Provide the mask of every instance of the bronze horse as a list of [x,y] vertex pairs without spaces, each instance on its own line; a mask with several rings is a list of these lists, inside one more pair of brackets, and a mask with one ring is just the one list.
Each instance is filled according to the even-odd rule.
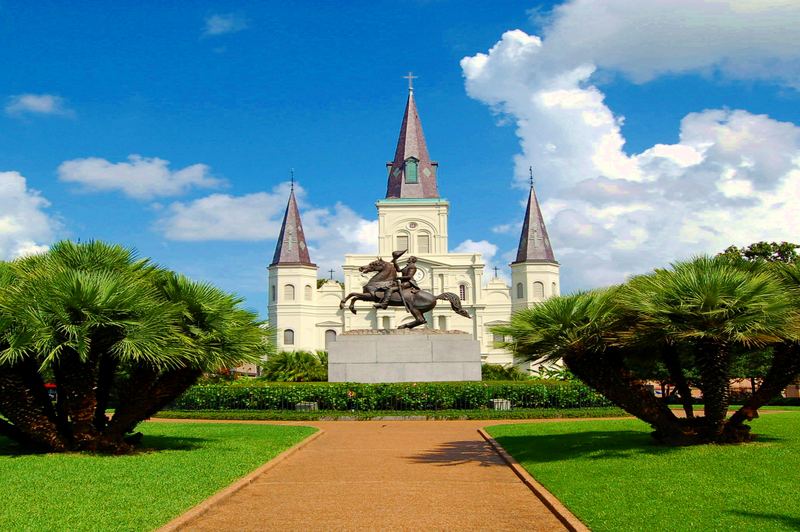
[[[446,292],[436,296],[426,290],[417,290],[403,289],[402,295],[398,292],[393,293],[389,301],[389,306],[405,306],[416,320],[400,326],[399,329],[415,327],[427,323],[424,313],[433,309],[436,305],[438,300],[446,300],[450,302],[452,310],[462,316],[470,318],[470,314],[461,307],[460,299],[455,293]],[[365,301],[377,303],[382,299],[384,290],[396,282],[397,274],[395,267],[392,263],[379,258],[366,266],[358,267],[361,273],[377,272],[367,283],[363,288],[363,292],[351,292],[340,303],[340,309],[344,308],[346,302],[350,300],[349,308],[355,315],[356,311],[354,306],[356,301]]]

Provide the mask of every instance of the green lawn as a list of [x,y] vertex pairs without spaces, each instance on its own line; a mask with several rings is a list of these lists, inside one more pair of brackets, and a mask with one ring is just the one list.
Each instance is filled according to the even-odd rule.
[[135,455],[115,457],[84,454],[25,454],[7,440],[0,437],[0,530],[148,530],[158,527],[313,433],[316,429],[304,427],[233,424],[146,423],[140,429],[145,435],[142,446],[152,450]]
[[716,445],[674,448],[657,445],[649,436],[650,428],[638,420],[575,421],[488,427],[488,432],[531,473],[593,530],[800,530],[800,413],[777,413],[764,416],[753,422],[753,431],[759,435],[757,442],[743,445],[720,446]]

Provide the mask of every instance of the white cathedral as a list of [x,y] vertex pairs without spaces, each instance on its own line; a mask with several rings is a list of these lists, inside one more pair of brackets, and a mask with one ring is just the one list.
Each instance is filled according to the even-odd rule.
[[[511,265],[512,287],[497,277],[484,282],[484,262],[480,253],[451,253],[448,248],[448,226],[449,202],[439,194],[437,179],[438,163],[430,160],[412,89],[410,89],[393,161],[388,163],[386,196],[376,202],[378,214],[378,254],[388,260],[394,250],[409,250],[398,262],[402,265],[410,255],[418,257],[416,281],[420,287],[433,293],[452,292],[459,296],[471,319],[454,314],[448,304],[442,304],[426,315],[427,328],[465,331],[480,343],[482,362],[495,364],[515,363],[509,352],[498,347],[490,327],[508,322],[513,312],[558,294],[560,289],[559,264],[555,259],[533,186],[531,186],[516,259]],[[361,274],[357,268],[373,261],[376,255],[347,254],[343,265],[344,285],[332,280],[325,281],[317,289],[318,267],[311,261],[293,189],[288,202],[273,259],[268,269],[269,290],[268,322],[276,331],[276,344],[279,350],[322,350],[342,332],[357,329],[392,329],[414,318],[402,308],[377,309],[363,303],[357,304],[358,314],[339,309],[340,300],[349,292],[359,292],[372,274]]]

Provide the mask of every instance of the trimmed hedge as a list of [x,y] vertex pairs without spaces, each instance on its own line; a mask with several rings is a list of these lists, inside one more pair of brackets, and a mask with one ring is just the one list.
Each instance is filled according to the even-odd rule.
[[168,409],[175,410],[293,410],[295,404],[302,401],[317,402],[320,409],[342,411],[392,410],[407,411],[415,410],[476,409],[491,407],[491,399],[508,399],[514,408],[576,408],[613,406],[610,402],[580,382],[535,380],[515,382],[456,382],[363,384],[353,383],[267,383],[242,386],[216,385],[200,385],[192,387]]

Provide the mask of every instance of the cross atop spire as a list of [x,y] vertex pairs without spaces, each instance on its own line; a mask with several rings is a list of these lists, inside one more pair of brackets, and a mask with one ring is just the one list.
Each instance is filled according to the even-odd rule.
[[311,261],[307,245],[305,239],[301,220],[296,200],[293,186],[294,182],[292,174],[292,185],[286,209],[271,266],[276,265],[300,265],[315,266]]
[[514,263],[533,262],[557,263],[550,242],[533,184],[532,168],[529,168],[531,186],[516,258]]
[[417,77],[419,76],[415,76],[414,77],[413,72],[409,71],[407,76],[403,76],[403,78],[408,79],[408,86],[409,92],[413,92],[413,79],[419,78]]
[[290,170],[291,181],[290,182],[290,191],[293,191],[294,189],[294,170],[292,167]]
[[530,187],[533,188],[534,184],[534,179],[532,170],[532,166],[529,166],[529,173]]
[[393,161],[387,163],[388,177],[386,198],[439,198],[436,178],[438,163],[431,161],[429,155],[421,123],[414,98],[412,80],[416,77],[409,72],[409,76],[403,76],[409,79],[409,93],[395,153]]

